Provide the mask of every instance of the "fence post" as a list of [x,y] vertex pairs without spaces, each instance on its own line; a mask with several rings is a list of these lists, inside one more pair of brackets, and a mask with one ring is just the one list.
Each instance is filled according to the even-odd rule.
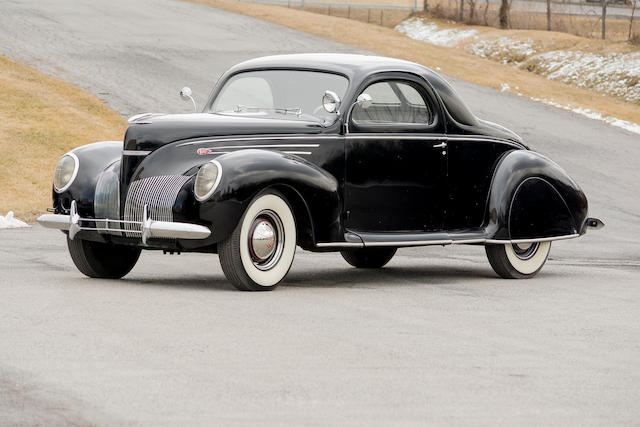
[[602,6],[602,14],[601,18],[602,22],[602,33],[601,38],[604,40],[606,36],[606,18],[607,0],[601,0]]

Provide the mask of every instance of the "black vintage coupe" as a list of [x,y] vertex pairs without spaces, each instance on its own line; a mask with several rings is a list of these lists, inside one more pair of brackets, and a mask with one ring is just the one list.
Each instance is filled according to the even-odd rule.
[[[144,114],[130,118],[124,140],[88,144],[63,155],[56,166],[53,181],[53,212],[37,219],[42,225],[65,231],[71,257],[81,273],[94,278],[121,278],[135,266],[142,249],[218,253],[226,278],[240,290],[269,290],[275,288],[290,270],[297,245],[308,251],[339,251],[348,263],[359,268],[380,268],[390,261],[398,247],[458,244],[484,244],[489,261],[496,273],[505,279],[534,277],[546,261],[552,241],[579,237],[590,227],[600,228],[602,221],[587,217],[587,199],[579,187],[556,163],[526,147],[519,136],[501,126],[476,118],[442,77],[422,65],[389,58],[338,54],[304,54],[263,57],[236,65],[222,76],[201,113],[168,115]],[[192,101],[188,87],[180,95]]]

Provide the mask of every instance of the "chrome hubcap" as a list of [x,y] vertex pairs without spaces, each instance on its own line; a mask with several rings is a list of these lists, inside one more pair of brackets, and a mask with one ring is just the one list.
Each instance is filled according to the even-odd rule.
[[264,260],[271,256],[275,249],[275,231],[270,223],[265,219],[260,219],[255,223],[253,232],[251,238],[252,242],[251,243],[252,253],[257,260]]
[[274,267],[281,257],[284,244],[284,227],[281,220],[274,211],[266,210],[259,213],[254,219],[248,235],[248,241],[249,251],[253,263],[256,268],[265,271]]
[[515,244],[517,243],[512,244],[513,249],[515,254],[519,259],[523,260],[527,260],[533,257],[537,251],[539,244],[538,242],[534,243],[529,243],[523,244],[525,243]]

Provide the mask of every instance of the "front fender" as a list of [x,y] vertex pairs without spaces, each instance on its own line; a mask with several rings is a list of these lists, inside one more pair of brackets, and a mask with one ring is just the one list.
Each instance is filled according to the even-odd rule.
[[54,190],[52,190],[53,206],[56,213],[68,213],[72,200],[76,201],[79,213],[83,216],[94,216],[94,200],[96,184],[102,171],[107,167],[121,158],[122,154],[123,145],[122,141],[103,141],[81,146],[70,151],[77,156],[79,163],[78,172],[75,179],[68,189],[59,194]]
[[209,200],[200,204],[200,217],[213,225],[213,240],[218,241],[227,237],[235,228],[253,197],[265,188],[272,187],[287,189],[286,194],[289,198],[300,198],[300,200],[289,200],[297,217],[302,214],[309,216],[315,241],[334,241],[341,238],[340,218],[341,206],[338,181],[330,173],[299,157],[274,151],[254,149],[232,152],[216,158],[222,167],[222,177],[218,187]]
[[488,200],[486,232],[489,238],[500,240],[545,238],[585,233],[588,206],[586,197],[580,188],[560,166],[541,154],[527,150],[515,150],[504,154],[495,171]]

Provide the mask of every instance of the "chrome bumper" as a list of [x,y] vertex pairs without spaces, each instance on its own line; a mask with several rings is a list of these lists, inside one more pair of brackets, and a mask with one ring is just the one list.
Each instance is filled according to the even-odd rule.
[[[40,216],[37,220],[38,223],[47,228],[69,231],[69,237],[72,241],[77,233],[85,230],[103,232],[122,232],[140,234],[143,244],[147,244],[148,239],[155,238],[198,239],[205,239],[211,235],[211,230],[204,226],[195,224],[174,222],[158,221],[152,220],[148,214],[148,208],[145,204],[143,211],[143,219],[141,222],[137,221],[131,221],[106,219],[83,218],[78,215],[76,202],[72,201],[69,215],[55,214],[45,214]],[[123,224],[139,225],[141,230],[122,229],[121,227],[115,228],[109,226],[114,223]],[[88,227],[81,225],[87,222],[105,224],[101,227]]]

